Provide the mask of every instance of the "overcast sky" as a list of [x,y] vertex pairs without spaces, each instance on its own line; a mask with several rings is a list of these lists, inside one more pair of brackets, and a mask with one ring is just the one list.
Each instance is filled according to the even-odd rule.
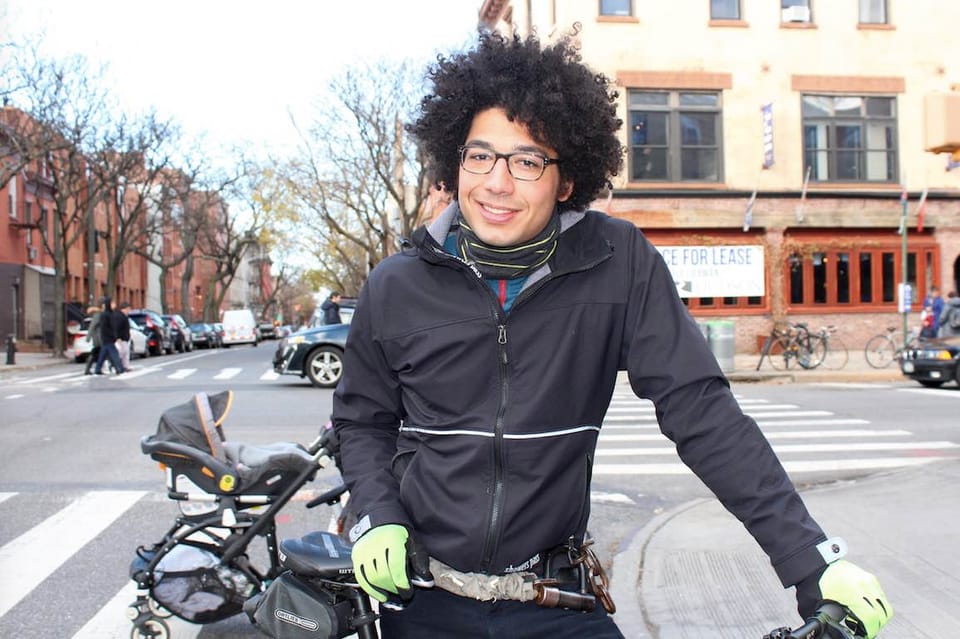
[[436,51],[449,51],[473,40],[481,0],[87,0],[0,0],[0,41],[14,41],[44,33],[43,50],[53,56],[81,53],[95,65],[106,62],[111,86],[124,105],[135,111],[153,105],[160,115],[175,118],[191,132],[207,131],[212,141],[246,140],[274,148],[290,142],[294,136],[287,113],[307,114],[311,98],[323,87],[327,78],[360,59],[400,58],[431,59]]

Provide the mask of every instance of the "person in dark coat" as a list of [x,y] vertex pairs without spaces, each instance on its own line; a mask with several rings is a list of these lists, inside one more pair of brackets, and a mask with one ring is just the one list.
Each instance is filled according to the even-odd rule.
[[114,311],[111,318],[114,323],[114,330],[117,336],[116,346],[122,366],[122,372],[129,372],[130,368],[130,350],[131,346],[130,342],[131,336],[128,316],[130,305],[127,301],[120,305],[120,310]]
[[101,376],[104,361],[109,358],[110,362],[117,374],[123,373],[124,369],[116,344],[117,339],[116,324],[114,317],[115,311],[113,302],[110,297],[105,297],[100,317],[99,328],[101,347],[94,373]]
[[[622,167],[620,106],[614,83],[581,63],[574,32],[543,47],[534,34],[526,39],[481,32],[476,49],[437,59],[430,72],[431,88],[409,128],[433,173],[432,181],[452,193],[451,205],[372,270],[360,293],[343,358],[343,374],[333,396],[333,424],[340,443],[344,480],[359,522],[351,528],[353,572],[361,588],[377,600],[412,599],[402,610],[380,607],[382,637],[527,637],[621,639],[601,569],[566,575],[561,562],[601,565],[588,549],[591,482],[598,438],[621,371],[625,371],[633,393],[654,403],[661,432],[674,443],[681,458],[762,546],[783,586],[796,588],[798,612],[809,618],[823,599],[844,604],[860,637],[874,638],[893,612],[876,578],[844,558],[846,543],[827,535],[811,515],[755,420],[744,413],[684,303],[662,256],[632,222],[588,209]],[[561,591],[578,593],[588,612],[545,606],[532,584],[546,577]]]
[[341,324],[342,320],[340,314],[340,307],[339,303],[341,299],[340,293],[336,292],[331,292],[327,299],[320,305],[323,312],[323,325]]
[[89,306],[87,312],[91,317],[85,339],[93,344],[91,350],[87,357],[84,373],[86,375],[92,374],[92,369],[99,356],[101,343],[100,341],[99,326],[101,312],[101,308],[96,306]]

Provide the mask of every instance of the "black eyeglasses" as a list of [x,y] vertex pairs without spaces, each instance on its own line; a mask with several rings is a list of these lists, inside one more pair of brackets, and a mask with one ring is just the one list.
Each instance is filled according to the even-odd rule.
[[535,181],[541,178],[548,165],[560,163],[560,159],[549,158],[534,152],[524,151],[502,154],[481,146],[466,145],[458,147],[461,167],[466,171],[473,174],[487,174],[491,172],[499,159],[505,159],[509,174],[514,178],[523,181]]

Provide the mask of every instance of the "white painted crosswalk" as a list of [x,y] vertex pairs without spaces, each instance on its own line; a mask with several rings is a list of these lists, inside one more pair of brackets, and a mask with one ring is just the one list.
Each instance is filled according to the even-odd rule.
[[[957,457],[960,444],[951,441],[918,439],[911,431],[903,429],[872,428],[868,419],[839,417],[830,411],[756,398],[737,397],[741,408],[756,421],[790,474],[822,472],[874,470],[920,465],[946,456]],[[660,433],[653,404],[625,392],[616,392],[605,418],[599,437],[594,475],[685,475],[693,473],[679,460],[672,442]]]

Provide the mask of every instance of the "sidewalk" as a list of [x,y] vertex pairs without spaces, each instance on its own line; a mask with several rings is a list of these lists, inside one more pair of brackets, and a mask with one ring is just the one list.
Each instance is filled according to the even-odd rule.
[[60,365],[76,365],[71,353],[70,357],[57,358],[50,352],[43,352],[39,353],[31,352],[18,352],[14,353],[14,364],[6,364],[7,357],[5,352],[0,355],[0,375],[6,373],[28,371]]
[[[619,608],[616,618],[627,639],[691,639],[724,637],[758,639],[775,627],[799,624],[793,589],[783,590],[764,554],[740,523],[714,499],[693,501],[653,520],[615,560],[613,594]],[[827,533],[844,537],[850,546],[849,560],[878,575],[896,615],[881,634],[882,639],[944,639],[955,636],[960,619],[960,555],[957,551],[957,487],[960,480],[960,459],[901,470],[803,492],[804,501]],[[638,574],[637,581],[616,578]]]

